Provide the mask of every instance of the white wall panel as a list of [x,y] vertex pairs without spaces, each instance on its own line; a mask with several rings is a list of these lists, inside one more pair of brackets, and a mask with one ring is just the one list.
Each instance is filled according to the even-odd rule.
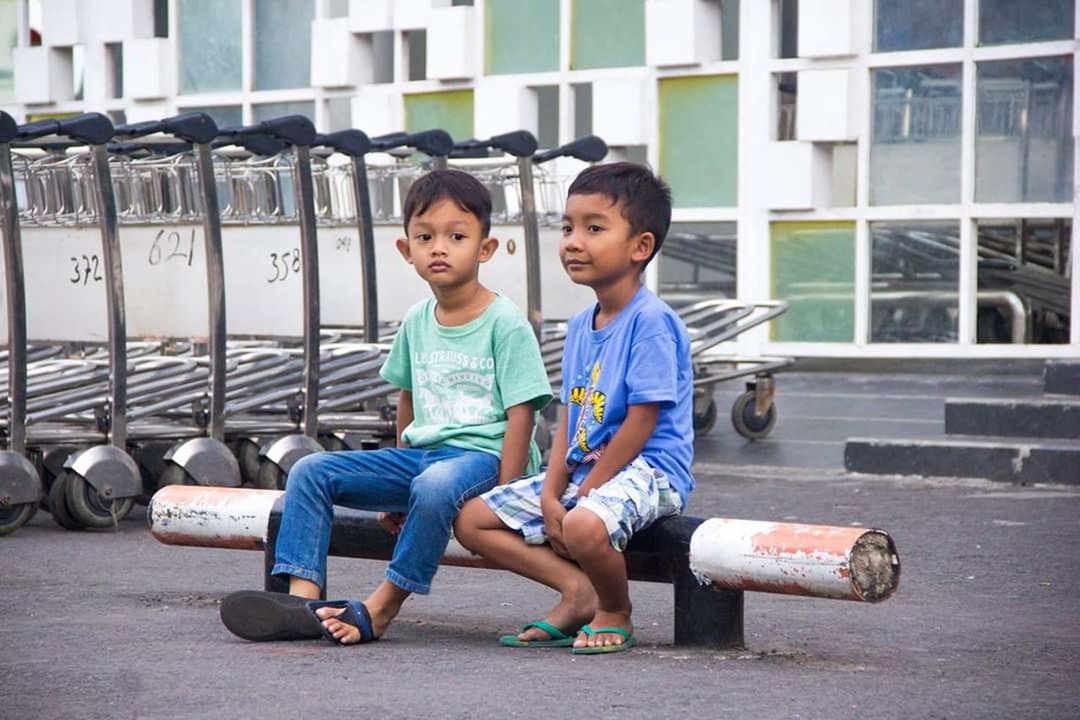
[[800,56],[806,58],[814,58],[850,56],[856,53],[853,16],[854,2],[865,2],[869,5],[869,0],[799,0],[798,35],[798,51]]
[[73,99],[73,81],[71,57],[70,52],[62,49],[39,46],[13,49],[13,61],[15,81],[15,98],[18,103],[39,104]]
[[854,95],[855,81],[853,71],[849,69],[831,69],[827,70],[806,70],[798,72],[798,90],[796,116],[796,136],[799,141],[847,141],[857,139],[856,99]]
[[358,33],[371,33],[391,29],[393,25],[393,0],[350,0],[348,17],[352,31]]
[[370,83],[373,77],[373,51],[371,42],[365,42],[351,31],[349,18],[322,19],[311,22],[311,84],[316,87],[342,87]]
[[478,54],[482,44],[477,26],[475,8],[470,6],[431,8],[427,33],[426,76],[431,79],[462,79],[472,77],[476,71]]
[[649,65],[662,66],[691,65],[716,61],[721,58],[721,30],[720,3],[708,0],[646,0],[646,60]]
[[593,132],[601,137],[610,145],[635,145],[644,144],[649,141],[647,115],[655,112],[655,108],[648,108],[646,83],[643,79],[634,77],[597,80],[593,84]]
[[763,161],[764,167],[760,176],[766,185],[762,190],[762,197],[766,198],[768,208],[774,210],[806,210],[827,207],[831,204],[832,162],[831,146],[807,142],[774,142],[769,144]]
[[125,96],[136,100],[166,98],[175,95],[174,50],[169,40],[161,38],[129,40],[124,43],[123,63],[124,89]]

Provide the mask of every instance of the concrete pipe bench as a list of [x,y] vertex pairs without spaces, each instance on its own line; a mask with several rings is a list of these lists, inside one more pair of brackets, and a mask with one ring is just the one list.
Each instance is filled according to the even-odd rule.
[[[901,565],[894,542],[886,532],[874,529],[678,516],[660,520],[645,531],[634,536],[625,553],[630,580],[670,583],[674,591],[674,642],[676,646],[743,647],[744,638],[744,590],[880,603],[892,595],[898,586]],[[271,575],[284,495],[281,491],[192,486],[165,486],[154,495],[148,507],[148,521],[154,538],[166,544],[264,551],[265,587],[271,591],[287,592],[287,583]],[[376,520],[376,514],[337,507],[328,552],[333,556],[389,561],[396,541]],[[452,540],[441,564],[494,569],[491,565]]]

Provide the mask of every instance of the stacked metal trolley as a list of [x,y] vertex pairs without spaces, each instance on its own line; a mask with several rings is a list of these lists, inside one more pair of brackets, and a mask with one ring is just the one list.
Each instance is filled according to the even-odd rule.
[[[404,310],[429,292],[396,254],[393,240],[401,236],[401,202],[411,183],[428,168],[452,165],[474,174],[491,189],[495,204],[492,233],[503,246],[484,272],[484,282],[526,308],[557,388],[565,317],[591,300],[586,288],[541,298],[542,277],[563,279],[557,256],[566,178],[544,168],[554,158],[572,158],[570,170],[605,156],[606,145],[594,136],[538,154],[535,138],[525,131],[456,144],[443,130],[369,138],[357,129],[320,136],[305,117],[289,116],[246,127],[221,129],[202,113],[115,127],[99,113],[20,126],[0,112],[0,206],[3,228],[6,360],[0,481],[0,534],[12,533],[42,504],[65,529],[109,528],[160,485],[180,483],[281,488],[293,463],[312,451],[374,448],[394,439],[393,390],[377,374]],[[744,375],[760,376],[750,417],[759,424],[747,437],[766,435],[774,420],[771,374],[785,359],[724,358],[704,360],[705,351],[784,310],[731,301],[706,301],[681,310],[694,338],[699,387],[696,426],[707,432],[714,383]]]

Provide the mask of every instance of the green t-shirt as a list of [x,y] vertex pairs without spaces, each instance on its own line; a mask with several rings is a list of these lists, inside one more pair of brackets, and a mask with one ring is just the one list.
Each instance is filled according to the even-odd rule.
[[[538,344],[528,323],[519,309],[504,296],[498,296],[479,317],[462,326],[442,326],[435,318],[436,301],[432,297],[415,305],[407,312],[380,375],[389,382],[412,393],[414,420],[403,432],[404,444],[416,448],[451,446],[501,455],[503,438],[508,425],[506,411],[509,407],[529,402],[538,411],[550,402],[552,395]],[[539,470],[540,454],[535,442],[531,440],[527,473],[535,473]]]

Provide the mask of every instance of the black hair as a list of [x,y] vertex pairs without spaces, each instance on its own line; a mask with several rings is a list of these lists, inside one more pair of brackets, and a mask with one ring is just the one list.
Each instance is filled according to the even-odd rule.
[[487,237],[490,231],[491,222],[492,202],[488,190],[472,175],[456,169],[431,171],[414,182],[409,189],[403,205],[403,223],[407,234],[410,219],[415,215],[424,213],[440,200],[451,200],[462,210],[475,216],[481,223],[483,237]]
[[628,162],[616,162],[591,166],[580,173],[569,187],[568,197],[574,195],[599,194],[609,197],[613,204],[619,204],[620,212],[629,224],[632,235],[648,231],[656,238],[653,252],[643,265],[647,265],[659,251],[670,227],[672,207],[671,191],[667,184],[644,165]]

